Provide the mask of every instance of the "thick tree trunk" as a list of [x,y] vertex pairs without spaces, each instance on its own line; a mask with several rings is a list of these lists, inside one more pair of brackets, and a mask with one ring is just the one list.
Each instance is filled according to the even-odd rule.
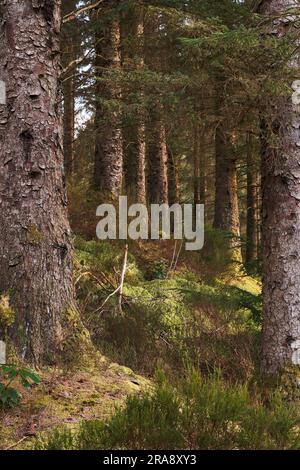
[[[62,81],[63,88],[64,108],[64,114],[63,127],[64,125],[63,140],[64,157],[65,171],[67,176],[72,176],[74,169],[74,148],[75,114],[75,80],[76,66],[72,66],[68,68],[68,66],[76,60],[77,55],[74,34],[74,22],[72,22],[67,24],[63,30],[61,41],[62,55],[62,64],[65,70],[67,69]],[[77,0],[64,0],[62,7],[62,12],[63,16],[68,14],[76,9]]]
[[96,61],[95,65],[97,78],[96,89],[96,114],[95,118],[96,132],[95,155],[94,181],[97,188],[114,197],[118,196],[121,192],[123,171],[123,150],[120,107],[121,87],[115,84],[116,77],[109,74],[113,70],[117,71],[121,65],[120,36],[120,23],[118,17],[107,22],[103,27],[97,29],[96,34]]
[[257,207],[257,198],[258,186],[257,171],[253,148],[250,133],[247,138],[247,233],[246,256],[246,263],[250,263],[257,259],[258,253],[258,249],[257,226],[258,222],[257,217],[258,208]]
[[228,233],[231,237],[230,246],[232,250],[232,257],[241,259],[240,240],[240,227],[238,199],[237,172],[236,160],[234,154],[233,147],[228,135],[225,130],[222,123],[217,126],[215,139],[216,155],[215,208],[214,227]]
[[[300,151],[299,147],[300,137],[300,106],[292,103],[292,88],[291,96],[280,100],[274,106],[273,122],[269,132],[265,124],[265,139],[269,138],[269,133],[273,132],[272,139],[265,142],[262,158],[262,244],[263,266],[263,311],[264,315],[263,332],[263,356],[262,367],[264,372],[268,374],[275,373],[287,365],[300,365],[300,261],[299,257],[300,235]],[[291,0],[272,0],[263,2],[261,12],[276,18],[272,26],[272,34],[283,35],[289,31],[294,31],[292,15],[287,16],[287,9],[300,7]],[[291,67],[295,67],[295,77],[299,71],[298,60],[291,61]],[[278,139],[278,144],[272,144],[276,135]]]
[[9,293],[16,316],[13,336],[16,345],[24,358],[35,363],[52,360],[59,347],[62,336],[61,316],[74,300],[72,281],[72,249],[69,224],[67,218],[65,187],[63,181],[62,125],[58,103],[60,8],[58,0],[45,2],[37,0],[13,1],[0,1],[0,35],[1,39],[0,62],[0,77],[7,85],[7,104],[0,106],[0,199],[1,203],[0,220],[0,291]]

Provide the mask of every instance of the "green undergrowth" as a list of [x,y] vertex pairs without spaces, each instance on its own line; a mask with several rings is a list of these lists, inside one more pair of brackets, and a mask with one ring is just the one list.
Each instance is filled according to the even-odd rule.
[[264,396],[257,390],[246,384],[230,384],[222,378],[221,374],[217,371],[204,378],[195,368],[187,368],[183,377],[173,386],[162,372],[157,373],[157,383],[153,391],[146,391],[139,395],[131,395],[127,399],[124,407],[117,409],[111,418],[105,421],[97,420],[83,421],[76,433],[65,427],[56,429],[50,433],[39,436],[34,449],[45,450],[89,449],[239,449],[298,449],[300,445],[299,411],[295,406],[285,402],[278,391],[270,392],[268,396]]
[[220,366],[225,376],[241,379],[249,378],[255,369],[256,350],[260,332],[261,310],[260,287],[258,281],[239,272],[235,275],[214,277],[202,276],[200,272],[188,269],[183,261],[175,272],[169,270],[170,261],[165,254],[163,258],[159,245],[146,243],[145,249],[134,244],[130,244],[124,290],[122,309],[123,316],[118,309],[118,295],[111,295],[118,286],[124,255],[124,245],[119,242],[109,242],[85,241],[80,238],[77,242],[76,274],[77,278],[77,289],[83,322],[89,331],[93,342],[100,350],[114,361],[127,365],[140,373],[153,375],[158,363],[174,370],[180,370],[187,359],[200,366],[202,371],[208,371]]

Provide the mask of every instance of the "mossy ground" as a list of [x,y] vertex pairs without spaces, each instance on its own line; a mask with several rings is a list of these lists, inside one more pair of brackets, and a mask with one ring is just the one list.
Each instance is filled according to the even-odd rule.
[[128,395],[147,389],[151,385],[148,380],[134,373],[129,369],[110,362],[105,357],[96,354],[98,365],[91,370],[66,371],[52,368],[39,371],[42,381],[41,385],[33,387],[30,391],[23,393],[23,400],[20,406],[12,409],[0,410],[0,449],[5,449],[18,442],[22,438],[26,438],[13,449],[30,449],[34,443],[38,433],[46,432],[54,428],[66,425],[71,428],[76,428],[82,420],[106,419],[113,413],[116,407],[122,404]]
[[[174,241],[130,243],[123,298],[123,317],[118,310],[118,300],[116,295],[109,296],[119,284],[124,255],[124,244],[117,242],[86,241],[81,238],[76,241],[75,278],[78,300],[76,310],[68,310],[64,316],[72,334],[66,338],[59,368],[44,369],[40,372],[42,384],[25,393],[20,407],[0,411],[0,448],[7,448],[23,439],[14,449],[33,448],[37,435],[65,425],[75,430],[82,421],[97,419],[104,420],[113,414],[116,407],[123,404],[129,395],[141,392],[149,387],[157,366],[162,367],[170,377],[181,377],[187,361],[206,375],[218,367],[226,380],[232,383],[252,380],[256,372],[256,359],[261,321],[260,282],[256,279],[248,276],[242,270],[226,271],[226,261],[219,250],[215,258],[215,272],[211,267],[212,261],[209,249],[201,253],[180,252],[175,270],[170,268],[174,252]],[[78,340],[84,351],[76,346]]]

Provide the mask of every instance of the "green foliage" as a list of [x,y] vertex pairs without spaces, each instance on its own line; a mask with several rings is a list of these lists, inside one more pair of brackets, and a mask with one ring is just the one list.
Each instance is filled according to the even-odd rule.
[[147,271],[145,276],[147,280],[161,279],[165,279],[168,271],[168,266],[165,260],[160,260],[153,262]]
[[40,436],[35,448],[44,450],[61,449],[213,449],[295,449],[300,447],[299,412],[296,407],[284,401],[278,391],[271,392],[265,405],[260,392],[251,390],[246,384],[230,384],[223,380],[218,371],[205,378],[192,368],[188,368],[184,376],[175,386],[170,383],[162,372],[157,373],[157,384],[152,392],[146,392],[139,396],[130,396],[127,400],[124,408],[117,410],[108,422],[94,421],[83,422],[78,432],[72,433],[66,429],[57,430],[48,435]]
[[[159,361],[176,370],[180,370],[186,357],[193,361],[195,365],[201,363],[202,367],[210,369],[216,365],[224,368],[224,373],[239,378],[249,377],[254,368],[252,354],[257,341],[260,327],[261,303],[259,286],[250,278],[242,278],[238,284],[229,285],[227,279],[220,281],[212,280],[204,282],[200,280],[198,275],[188,269],[184,269],[165,278],[167,263],[160,258],[157,262],[142,259],[135,246],[129,248],[128,267],[125,278],[123,316],[116,313],[117,296],[112,296],[101,309],[101,305],[118,284],[119,279],[111,276],[112,266],[120,271],[124,254],[124,246],[107,242],[84,241],[80,239],[76,241],[77,249],[76,263],[78,274],[77,292],[82,306],[82,320],[89,331],[93,342],[101,351],[115,362],[122,363],[141,373],[153,373]],[[243,364],[237,371],[236,362]],[[235,277],[231,274],[232,284]]]
[[39,384],[41,380],[38,374],[31,370],[27,368],[23,368],[12,365],[0,365],[0,402],[3,407],[11,407],[19,404],[22,398],[22,394],[18,389],[13,386],[16,382],[26,389],[28,389],[34,384]]

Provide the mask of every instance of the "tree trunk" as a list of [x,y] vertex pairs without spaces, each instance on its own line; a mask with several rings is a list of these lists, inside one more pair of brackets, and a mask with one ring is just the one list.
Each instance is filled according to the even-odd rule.
[[258,249],[257,226],[258,222],[257,217],[257,195],[258,189],[257,170],[254,155],[251,136],[250,133],[247,137],[247,233],[246,256],[246,263],[250,263],[257,259],[258,253]]
[[169,199],[169,204],[171,205],[175,203],[180,203],[181,196],[180,193],[180,183],[178,163],[178,159],[169,148],[168,155],[168,177]]
[[[139,120],[137,132],[137,201],[142,204],[146,204],[146,131],[144,111],[139,116]],[[143,51],[144,47],[144,12],[143,8],[138,8],[137,16],[136,35],[138,40],[138,44],[139,66],[142,69],[144,66],[144,55]],[[141,98],[143,98],[145,93],[141,89]]]
[[153,125],[154,127],[154,133],[152,137],[152,143],[150,151],[150,202],[154,204],[168,203],[168,156],[165,126],[161,114],[161,106],[158,113],[156,109]]
[[95,65],[97,78],[96,89],[96,114],[95,119],[96,131],[94,181],[97,188],[113,197],[117,197],[121,193],[123,170],[123,149],[121,123],[121,113],[120,109],[121,87],[116,83],[116,76],[111,74],[112,71],[116,71],[121,68],[120,34],[120,26],[119,17],[106,21],[105,26],[97,27],[96,36],[96,60]]
[[201,190],[200,177],[201,168],[200,158],[201,160],[200,154],[201,150],[200,145],[200,126],[198,122],[196,122],[194,128],[194,150],[193,148],[194,156],[194,206],[196,207],[197,204],[201,204]]
[[[300,359],[300,261],[299,257],[300,235],[300,172],[299,168],[300,154],[299,146],[300,138],[300,122],[299,118],[300,106],[292,103],[291,97],[279,99],[274,105],[273,123],[270,130],[265,124],[264,138],[265,142],[262,158],[262,242],[263,266],[263,352],[262,369],[267,374],[273,374],[280,370],[287,365],[300,365]],[[271,26],[272,34],[283,35],[290,31],[295,31],[293,25],[293,16],[287,14],[287,9],[299,7],[293,0],[274,0],[262,3],[261,12],[276,19]],[[290,65],[294,69],[297,77],[299,61],[294,58]],[[272,144],[274,137],[278,137],[278,143]],[[272,131],[272,139],[268,139]]]
[[232,250],[232,257],[241,259],[240,240],[240,228],[238,200],[237,171],[236,160],[234,156],[233,146],[222,122],[217,126],[215,139],[216,155],[215,208],[214,227],[228,233],[232,237],[229,245]]
[[196,122],[194,132],[194,205],[201,204],[205,204],[206,188],[206,179],[205,156],[205,142],[204,144],[205,129],[203,129],[199,123]]
[[[146,137],[145,114],[144,109],[139,109],[132,118],[130,122],[124,120],[124,168],[126,188],[127,192],[135,198],[135,202],[146,204]],[[130,72],[134,70],[144,68],[144,8],[140,5],[132,5],[123,17],[122,26],[122,34],[125,44],[122,49],[122,66]],[[144,97],[144,91],[142,85],[138,92],[140,96],[138,101],[142,101]],[[131,38],[128,46],[125,41]]]
[[69,76],[64,79],[63,84],[64,106],[64,120],[63,124],[64,128],[63,144],[64,154],[64,159],[65,171],[67,176],[72,176],[74,169],[74,140],[75,118],[75,82],[74,71],[72,71]]
[[138,143],[137,152],[137,202],[142,204],[146,204],[146,129],[145,124],[141,121],[139,124],[137,131],[137,139]]
[[[66,176],[72,176],[74,169],[74,144],[75,122],[75,78],[76,66],[67,67],[76,60],[77,55],[74,34],[74,23],[72,22],[66,25],[63,31],[61,42],[62,54],[62,64],[64,69],[68,68],[62,82],[63,87],[64,109],[64,114],[63,125],[64,129],[63,136],[64,161]],[[63,16],[75,10],[76,8],[77,0],[64,0],[62,7],[62,12]]]
[[1,209],[0,214],[0,291],[9,293],[16,317],[13,336],[16,345],[24,358],[35,363],[52,360],[59,347],[62,336],[61,318],[63,313],[75,299],[72,283],[72,248],[69,224],[67,219],[66,198],[62,172],[63,165],[61,112],[58,103],[60,8],[58,0],[48,1],[46,5],[39,0],[11,1],[1,3],[2,20],[0,26],[2,46],[0,52],[0,76],[7,86],[7,104],[0,106],[0,163],[1,167],[0,186]]

